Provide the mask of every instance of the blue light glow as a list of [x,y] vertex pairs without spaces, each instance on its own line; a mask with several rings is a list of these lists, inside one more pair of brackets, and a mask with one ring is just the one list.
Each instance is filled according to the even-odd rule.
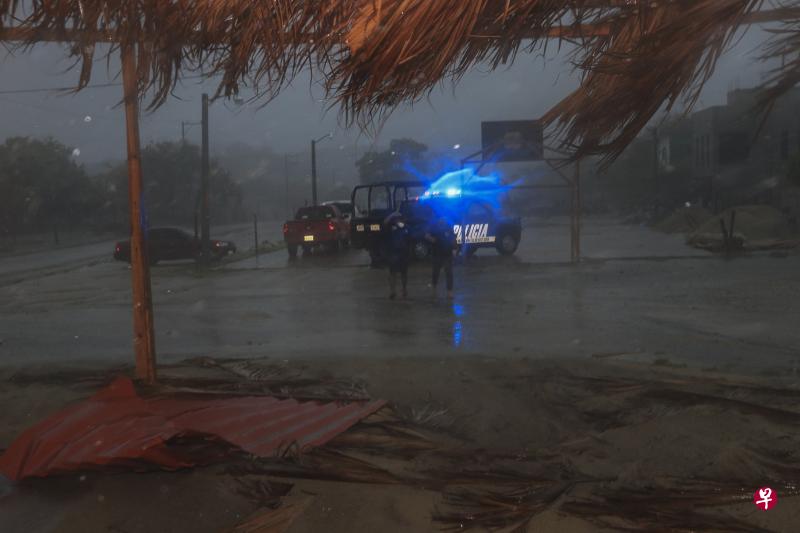
[[452,341],[455,348],[460,347],[462,340],[462,325],[461,321],[458,321],[453,324],[453,337]]
[[454,198],[461,198],[467,200],[478,200],[490,204],[496,209],[500,209],[502,195],[512,189],[515,184],[505,184],[499,175],[494,173],[484,176],[476,174],[473,168],[463,169],[445,173],[433,182],[423,195],[423,199],[439,197]]
[[452,307],[454,315],[460,320],[456,320],[453,324],[452,343],[454,347],[458,348],[462,344],[463,336],[463,325],[460,319],[464,316],[465,312],[464,306],[459,304],[454,303]]

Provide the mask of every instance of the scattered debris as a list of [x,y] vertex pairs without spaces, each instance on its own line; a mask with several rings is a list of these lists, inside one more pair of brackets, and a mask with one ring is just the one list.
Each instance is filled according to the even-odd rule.
[[370,399],[366,385],[363,381],[350,379],[318,378],[303,378],[300,371],[288,369],[285,364],[267,363],[245,359],[229,359],[219,360],[209,357],[187,359],[184,363],[205,368],[221,369],[241,379],[236,381],[217,378],[205,379],[165,378],[163,382],[182,387],[196,387],[205,390],[215,390],[240,391],[249,390],[262,394],[268,394],[276,397],[326,401],[366,401]]
[[655,226],[656,229],[665,233],[686,233],[693,232],[711,218],[711,213],[703,207],[694,206],[692,207],[682,207],[677,209],[665,218],[658,222]]
[[248,499],[252,500],[260,506],[272,509],[280,507],[283,497],[287,495],[293,486],[292,484],[268,480],[260,477],[255,479],[245,478],[237,478],[237,482],[239,486],[236,492]]
[[640,351],[617,351],[615,352],[600,352],[592,353],[590,357],[597,359],[605,359],[617,357],[628,356],[641,355],[646,352]]
[[283,533],[289,529],[296,518],[300,516],[314,498],[307,497],[294,502],[288,503],[276,509],[269,508],[260,510],[254,513],[243,522],[229,531],[229,533]]
[[791,233],[788,221],[782,213],[773,207],[762,205],[751,205],[732,208],[710,218],[698,227],[687,236],[687,244],[699,248],[713,251],[760,250],[779,248],[790,248],[798,245],[798,241],[790,238]]
[[[671,484],[647,490],[622,488],[612,493],[581,500],[565,502],[560,508],[561,512],[582,518],[599,527],[617,530],[701,531],[720,532],[764,532],[769,531],[724,513],[712,513],[714,509],[751,500],[753,491],[741,487],[743,480],[733,479],[725,481],[716,481],[700,479],[682,479],[676,484]],[[797,486],[790,483],[773,484],[782,495],[790,496],[800,494]],[[619,520],[627,522],[624,526]]]
[[303,402],[266,396],[248,396],[228,397],[204,394],[162,394],[146,397],[138,395],[130,378],[119,378],[86,401],[62,410],[24,432],[0,458],[0,472],[13,481],[31,477],[41,477],[89,468],[114,466],[142,470],[152,466],[174,469],[215,461],[239,451],[259,456],[270,456],[290,445],[301,451],[323,444],[385,405],[384,401],[356,402]]
[[434,521],[439,522],[445,531],[460,531],[478,528],[492,530],[502,529],[513,532],[524,532],[531,519],[548,508],[560,497],[574,485],[574,483],[548,483],[539,485],[526,485],[513,490],[501,492],[493,491],[480,491],[456,490],[445,494],[445,503],[450,509],[446,512],[438,512],[433,516]]

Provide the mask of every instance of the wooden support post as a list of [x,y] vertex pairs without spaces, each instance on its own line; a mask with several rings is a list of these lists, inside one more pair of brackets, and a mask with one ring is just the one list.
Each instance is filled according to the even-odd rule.
[[312,205],[317,206],[318,199],[317,198],[317,177],[316,154],[316,140],[311,140],[311,165],[312,177],[311,175],[312,183]]
[[575,161],[575,212],[576,224],[575,229],[575,262],[578,263],[581,261],[581,241],[582,219],[582,201],[581,186],[580,165],[580,161]]
[[258,229],[258,225],[257,214],[253,214],[254,235],[254,239],[256,263],[258,263],[259,251]]
[[201,262],[204,267],[209,265],[211,257],[210,230],[209,181],[210,166],[209,157],[209,129],[208,108],[209,102],[207,93],[203,93],[202,98],[202,135],[201,158],[201,203],[200,207],[201,211]]
[[151,288],[146,235],[146,221],[144,213],[140,148],[138,96],[138,83],[135,44],[123,44],[121,48],[127,145],[129,212],[131,229],[130,244],[133,313],[134,347],[136,362],[136,377],[152,385],[156,380],[156,365]]
[[571,250],[570,258],[572,263],[580,263],[581,247],[580,241],[581,237],[581,198],[580,175],[580,163],[576,160],[575,167],[575,173],[574,177],[571,181]]

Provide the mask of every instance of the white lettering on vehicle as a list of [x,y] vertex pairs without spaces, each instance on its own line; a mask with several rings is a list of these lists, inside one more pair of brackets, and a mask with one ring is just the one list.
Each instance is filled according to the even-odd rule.
[[[489,228],[488,224],[469,224],[464,227],[462,232],[462,226],[457,224],[452,227],[455,234],[457,243],[461,244],[465,238],[467,244],[490,243],[495,242],[496,238],[494,235],[490,236],[488,232]],[[462,239],[462,233],[464,237]]]

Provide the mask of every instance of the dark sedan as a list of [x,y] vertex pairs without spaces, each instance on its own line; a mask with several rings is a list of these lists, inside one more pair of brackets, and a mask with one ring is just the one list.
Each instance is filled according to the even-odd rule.
[[[175,228],[154,228],[149,230],[147,235],[148,257],[150,264],[155,264],[163,260],[198,259],[202,251],[201,240],[185,231]],[[212,240],[210,249],[212,258],[218,260],[225,256],[236,252],[236,246],[232,241]],[[130,262],[130,241],[122,241],[115,244],[114,256],[115,260]]]

